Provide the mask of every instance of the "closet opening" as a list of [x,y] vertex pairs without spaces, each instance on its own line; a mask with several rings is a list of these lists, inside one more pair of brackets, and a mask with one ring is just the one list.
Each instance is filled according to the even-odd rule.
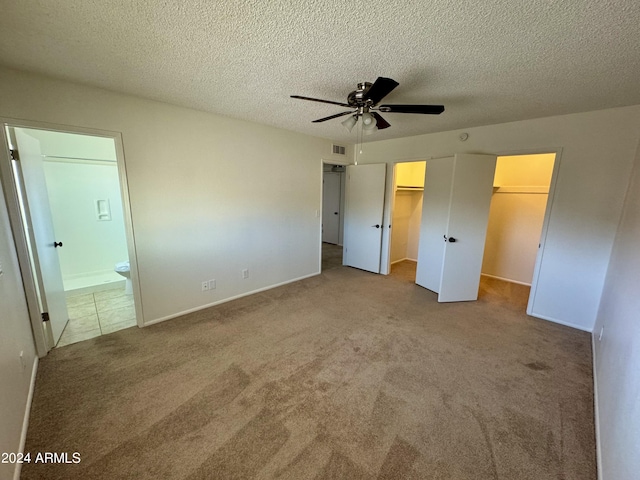
[[391,228],[390,265],[390,275],[401,280],[414,283],[416,279],[416,271],[421,220],[426,167],[426,160],[396,163],[394,169],[393,196]]
[[555,153],[526,155],[498,156],[497,161],[483,259],[479,298],[489,295],[493,298],[499,298],[525,311],[528,303],[546,215],[549,193],[556,157]]

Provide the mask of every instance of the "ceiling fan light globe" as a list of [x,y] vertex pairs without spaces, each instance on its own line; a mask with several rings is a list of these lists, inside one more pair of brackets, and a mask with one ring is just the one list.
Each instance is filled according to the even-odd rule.
[[367,112],[362,114],[362,121],[364,126],[367,126],[373,123],[374,125],[375,123],[375,118],[369,113]]
[[370,130],[374,131],[377,130],[376,124],[376,120],[374,116],[367,112],[362,114],[363,130]]
[[356,116],[351,116],[349,117],[340,123],[349,131],[350,132],[351,132],[353,128],[357,121],[357,120]]
[[366,128],[363,128],[363,133],[366,135],[370,135],[378,131],[378,129],[376,125],[374,123],[373,127],[370,126]]

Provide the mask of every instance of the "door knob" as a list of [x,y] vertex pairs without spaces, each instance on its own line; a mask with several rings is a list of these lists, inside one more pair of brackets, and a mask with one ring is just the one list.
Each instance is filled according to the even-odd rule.
[[382,227],[378,224],[374,225],[371,226],[377,228],[378,228]]
[[62,247],[63,245],[63,243],[62,242],[58,242],[54,241],[54,245],[53,243],[54,248]]

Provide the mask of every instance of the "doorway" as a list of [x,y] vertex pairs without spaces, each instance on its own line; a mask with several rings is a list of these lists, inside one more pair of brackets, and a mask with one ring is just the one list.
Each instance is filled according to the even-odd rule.
[[322,182],[322,224],[321,229],[322,235],[321,270],[323,271],[341,266],[343,258],[344,212],[345,167],[343,165],[327,164],[323,163]]
[[481,291],[480,296],[486,294],[505,299],[523,311],[530,300],[530,292],[540,245],[547,208],[550,187],[556,159],[555,153],[525,155],[499,156],[497,160],[482,267]]
[[416,279],[416,272],[424,187],[426,166],[426,161],[415,161],[395,163],[394,173],[390,249],[390,275],[402,281],[414,283]]
[[[21,261],[30,272],[37,302],[31,302],[29,310],[37,310],[43,321],[41,325],[47,349],[66,345],[137,325],[138,310],[135,262],[129,262],[133,250],[126,186],[121,155],[115,137],[5,124],[5,134],[11,155],[11,171],[19,209],[19,224],[24,233],[26,252]],[[34,334],[39,335],[38,328],[34,328]]]

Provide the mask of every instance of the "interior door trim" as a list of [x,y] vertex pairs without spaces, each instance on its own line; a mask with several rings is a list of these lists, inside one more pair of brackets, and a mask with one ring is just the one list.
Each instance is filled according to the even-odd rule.
[[0,117],[0,140],[3,144],[0,148],[0,169],[2,185],[5,193],[10,222],[15,244],[24,285],[24,289],[37,353],[40,358],[44,357],[51,348],[43,327],[37,293],[36,281],[31,273],[31,265],[27,245],[27,237],[22,221],[18,198],[18,188],[14,179],[8,140],[6,133],[6,127],[56,131],[56,132],[104,137],[113,139],[116,152],[118,173],[123,207],[125,232],[130,263],[130,271],[132,283],[136,318],[138,327],[143,327],[144,323],[135,240],[132,220],[130,200],[122,137],[120,132],[43,122]]

